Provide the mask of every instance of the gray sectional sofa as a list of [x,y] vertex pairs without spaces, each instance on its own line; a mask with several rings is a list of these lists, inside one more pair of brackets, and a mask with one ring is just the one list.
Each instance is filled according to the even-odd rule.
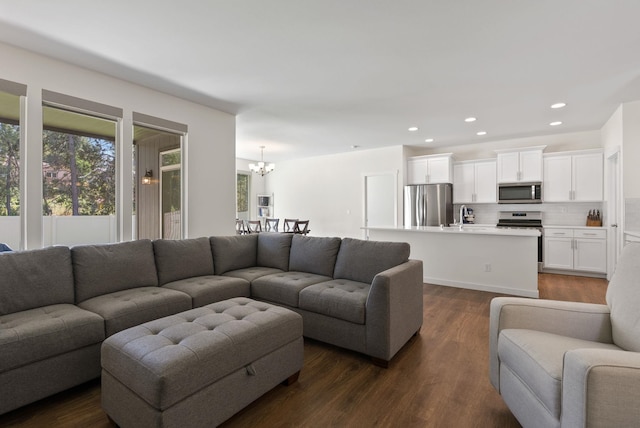
[[0,414],[100,376],[100,346],[105,338],[119,331],[152,320],[234,297],[249,297],[288,308],[302,315],[304,336],[356,351],[372,357],[377,363],[386,364],[421,327],[423,318],[422,281],[422,262],[409,259],[409,244],[271,233],[250,235],[172,240],[142,240],[113,244],[49,248],[0,254]]

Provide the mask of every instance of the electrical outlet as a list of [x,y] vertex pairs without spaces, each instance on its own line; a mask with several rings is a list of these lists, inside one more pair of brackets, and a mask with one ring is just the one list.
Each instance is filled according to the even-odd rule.
[[490,263],[486,263],[484,266],[485,272],[491,272],[491,265]]

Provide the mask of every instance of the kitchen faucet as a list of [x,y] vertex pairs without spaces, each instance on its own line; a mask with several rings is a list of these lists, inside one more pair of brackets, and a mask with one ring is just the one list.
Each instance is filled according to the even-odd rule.
[[459,227],[461,231],[463,227],[464,219],[465,215],[468,215],[468,213],[467,209],[465,205],[461,205],[459,213]]

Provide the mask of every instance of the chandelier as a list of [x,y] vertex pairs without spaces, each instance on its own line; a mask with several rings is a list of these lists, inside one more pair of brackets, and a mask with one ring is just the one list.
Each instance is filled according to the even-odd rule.
[[263,159],[263,153],[265,146],[260,146],[261,152],[261,161],[256,164],[253,163],[249,164],[249,169],[254,172],[263,176],[267,174],[275,169],[275,164],[271,163],[267,164],[266,165]]

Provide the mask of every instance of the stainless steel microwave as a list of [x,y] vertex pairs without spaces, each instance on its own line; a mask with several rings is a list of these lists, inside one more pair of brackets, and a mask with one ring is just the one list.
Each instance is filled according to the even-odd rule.
[[507,204],[536,203],[542,203],[542,182],[528,182],[526,183],[502,183],[498,184],[498,203]]

